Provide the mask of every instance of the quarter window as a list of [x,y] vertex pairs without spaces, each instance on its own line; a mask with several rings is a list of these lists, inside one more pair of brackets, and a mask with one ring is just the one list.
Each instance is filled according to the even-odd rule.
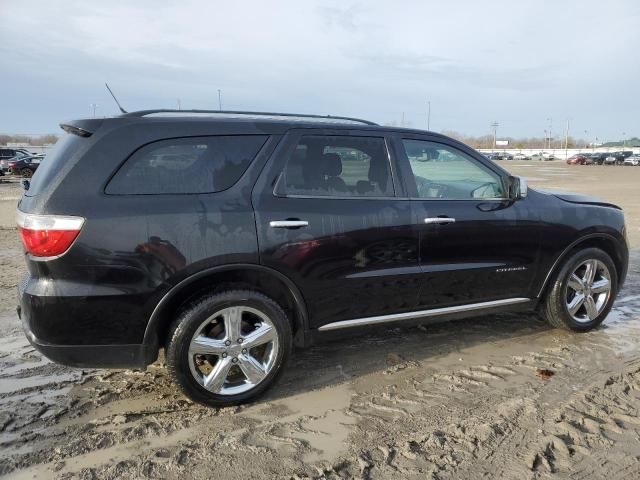
[[121,167],[106,188],[107,194],[191,194],[217,192],[229,188],[239,180],[268,138],[263,135],[241,135],[237,136],[219,136],[183,138],[164,140],[149,144],[136,151]]
[[442,144],[422,140],[402,139],[403,145],[415,180],[418,197],[423,198],[451,199],[455,200],[470,199],[489,199],[504,198],[505,194],[500,176],[486,168],[466,154],[452,147]]
[[383,138],[378,137],[329,136],[307,135],[301,137],[288,159],[277,193],[295,195],[351,197],[392,197],[394,193],[386,146]]

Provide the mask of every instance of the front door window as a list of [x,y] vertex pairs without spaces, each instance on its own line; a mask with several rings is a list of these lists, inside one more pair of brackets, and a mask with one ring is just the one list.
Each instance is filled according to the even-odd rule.
[[414,177],[419,198],[432,199],[460,200],[471,199],[500,199],[506,197],[500,177],[480,164],[464,153],[447,145],[423,140],[403,139],[402,142]]

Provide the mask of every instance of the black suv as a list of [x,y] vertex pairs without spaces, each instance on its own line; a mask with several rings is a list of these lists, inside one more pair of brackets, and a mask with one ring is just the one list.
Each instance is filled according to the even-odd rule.
[[182,390],[194,400],[216,406],[248,401],[272,384],[294,346],[307,346],[326,332],[389,322],[438,320],[503,311],[538,309],[553,326],[587,332],[603,322],[626,276],[628,257],[623,211],[614,205],[582,195],[534,190],[474,150],[446,136],[423,131],[378,126],[370,122],[346,118],[226,112],[191,112],[143,111],[112,118],[72,121],[61,126],[67,132],[30,181],[18,206],[17,219],[29,273],[19,284],[20,313],[28,340],[47,357],[67,365],[99,367],[144,367],[153,362],[164,347],[169,371]]

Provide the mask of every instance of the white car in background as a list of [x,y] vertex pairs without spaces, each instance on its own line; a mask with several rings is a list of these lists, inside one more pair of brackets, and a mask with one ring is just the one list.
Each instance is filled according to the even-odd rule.
[[513,156],[514,161],[515,160],[529,160],[530,158],[530,157],[522,153],[518,153]]
[[634,155],[630,157],[629,157],[624,160],[624,165],[627,166],[640,166],[640,155]]
[[545,160],[555,160],[556,157],[555,156],[553,153],[543,152],[542,154],[542,158]]

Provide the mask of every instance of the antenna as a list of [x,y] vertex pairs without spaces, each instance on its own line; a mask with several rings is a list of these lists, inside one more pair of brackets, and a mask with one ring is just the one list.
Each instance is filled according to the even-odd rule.
[[124,107],[122,107],[114,94],[107,83],[105,81],[105,85],[111,95],[116,103],[121,112],[122,113],[124,114],[128,113],[127,111],[122,108]]

